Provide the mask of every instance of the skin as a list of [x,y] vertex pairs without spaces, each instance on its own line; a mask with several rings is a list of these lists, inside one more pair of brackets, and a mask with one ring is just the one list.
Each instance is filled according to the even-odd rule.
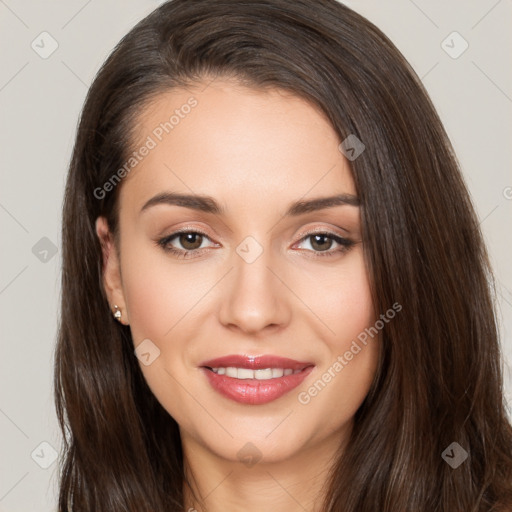
[[[141,369],[154,395],[180,426],[186,471],[196,496],[205,499],[202,507],[185,485],[186,507],[214,512],[229,510],[317,511],[332,458],[345,446],[352,428],[354,415],[368,393],[377,368],[379,340],[370,341],[308,404],[299,403],[298,394],[308,390],[350,347],[354,338],[375,321],[361,239],[359,206],[340,205],[295,216],[283,216],[291,202],[340,194],[356,194],[348,162],[338,148],[340,140],[327,120],[316,107],[283,91],[250,89],[227,79],[164,92],[139,115],[133,148],[139,148],[156,127],[193,96],[198,103],[125,178],[120,191],[120,242],[117,251],[104,217],[97,218],[96,229],[104,250],[104,284],[111,305],[117,304],[122,312],[122,323],[130,326],[135,348],[146,338],[161,351],[159,356]],[[254,355],[271,354],[314,363],[314,370],[299,387],[270,403],[255,406],[237,403],[214,391],[198,366],[205,360],[230,354]],[[227,211],[221,216],[175,205],[160,204],[139,212],[147,200],[164,191],[210,195]],[[208,237],[192,239],[178,237],[168,244],[184,252],[200,246],[193,259],[179,259],[159,246],[157,241],[183,227],[203,231]],[[235,251],[248,235],[260,244],[263,253],[250,264]],[[344,237],[356,242],[347,250],[330,238],[317,242],[306,234],[311,229]],[[262,458],[251,466],[240,461],[238,451],[250,441]],[[331,256],[315,256],[329,251]]]

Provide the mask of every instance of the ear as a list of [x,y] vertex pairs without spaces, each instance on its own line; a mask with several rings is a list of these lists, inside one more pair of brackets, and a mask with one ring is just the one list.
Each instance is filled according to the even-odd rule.
[[116,249],[113,235],[110,231],[105,217],[101,216],[96,219],[96,233],[100,241],[102,249],[102,277],[103,285],[113,314],[115,310],[114,305],[117,305],[121,314],[120,322],[125,325],[129,325],[128,317],[128,313],[122,285],[122,281],[120,269],[120,264]]

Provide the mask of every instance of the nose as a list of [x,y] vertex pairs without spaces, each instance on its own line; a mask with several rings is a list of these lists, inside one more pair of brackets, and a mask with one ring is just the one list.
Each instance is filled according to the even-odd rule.
[[286,286],[278,266],[272,260],[269,250],[264,250],[262,254],[253,262],[246,261],[236,253],[233,254],[234,269],[230,272],[224,283],[225,288],[219,316],[222,324],[229,329],[237,329],[247,334],[266,333],[281,329],[289,323],[291,317],[290,298],[290,292]]

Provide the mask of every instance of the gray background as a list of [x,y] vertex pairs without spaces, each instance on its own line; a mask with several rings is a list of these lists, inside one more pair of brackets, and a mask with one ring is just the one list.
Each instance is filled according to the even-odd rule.
[[[58,318],[60,255],[60,212],[64,183],[79,113],[88,87],[96,71],[120,38],[140,19],[159,5],[155,0],[76,0],[30,1],[0,0],[0,38],[2,63],[0,73],[1,142],[0,222],[2,241],[2,261],[0,273],[1,341],[0,368],[0,511],[56,511],[56,462],[52,459],[61,448],[53,404],[52,361]],[[499,310],[506,361],[512,362],[512,269],[508,263],[511,246],[509,228],[512,209],[511,142],[512,81],[511,32],[512,0],[380,0],[353,0],[346,3],[375,23],[394,41],[422,79],[437,108],[458,155],[480,219],[498,281]],[[507,399],[512,407],[512,380],[508,362],[506,372]],[[42,59],[51,50],[55,40],[58,46],[54,53]]]

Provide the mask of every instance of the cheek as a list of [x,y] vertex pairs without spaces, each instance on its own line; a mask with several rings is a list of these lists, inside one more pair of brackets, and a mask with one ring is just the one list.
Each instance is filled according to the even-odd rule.
[[[188,369],[187,358],[190,334],[186,333],[190,322],[194,322],[194,307],[203,293],[193,284],[200,276],[193,277],[182,268],[170,265],[163,250],[161,255],[153,248],[137,247],[126,244],[126,256],[122,262],[123,286],[134,347],[144,342],[151,356],[150,363],[146,366],[141,358],[140,368],[148,385],[157,399],[172,416],[181,423],[187,423],[187,414],[183,415],[183,411],[188,411],[189,398],[178,382],[186,382]],[[146,339],[151,340],[152,344],[147,344]]]
[[319,324],[323,325],[325,334],[323,338],[333,351],[345,350],[345,346],[362,331],[374,322],[375,316],[369,281],[364,261],[362,250],[358,248],[346,255],[339,265],[311,273],[305,277],[299,277],[305,273],[300,271],[295,278],[295,290],[314,314]]
[[136,235],[126,236],[123,256],[121,264],[123,279],[123,287],[133,339],[136,346],[143,339],[147,338],[162,341],[173,335],[175,327],[181,328],[193,315],[193,308],[207,288],[209,281],[203,272],[199,272],[199,267],[192,270],[191,266],[171,264],[169,257],[162,249],[153,247],[153,242],[137,242]]
[[[345,264],[319,279],[313,293],[310,293],[308,305],[317,312],[328,333],[323,337],[324,345],[320,347],[322,355],[322,365],[317,368],[309,386],[303,389],[298,398],[300,405],[313,417],[323,418],[324,426],[327,430],[333,430],[351,419],[364,400],[369,390],[377,368],[380,343],[378,333],[371,337],[366,333],[376,323],[376,312],[374,311],[369,281],[362,254],[358,251],[345,260]],[[324,411],[329,411],[328,417]]]
[[132,335],[135,345],[145,338],[160,339],[172,326],[172,321],[176,311],[176,290],[169,286],[169,281],[158,266],[145,264],[143,254],[139,254],[140,265],[128,266],[123,277],[124,289]]
[[366,334],[371,327],[375,324],[376,314],[374,310],[369,281],[362,257],[361,256],[351,269],[350,274],[345,280],[338,304],[331,311],[331,316],[336,334],[331,345],[331,351],[335,357],[332,361],[340,362],[340,355],[343,368],[330,366],[331,374],[337,368],[341,377],[338,382],[338,386],[342,386],[347,397],[352,394],[356,404],[362,400],[366,394],[376,369],[379,339],[378,334],[372,338],[368,338]]

